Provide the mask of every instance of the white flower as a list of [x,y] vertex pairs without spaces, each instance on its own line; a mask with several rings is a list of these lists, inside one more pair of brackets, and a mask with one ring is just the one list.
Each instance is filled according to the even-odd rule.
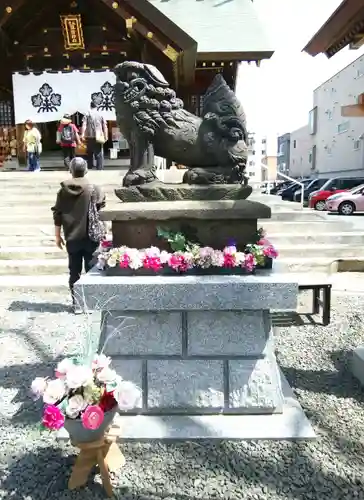
[[159,257],[161,253],[159,248],[154,246],[150,246],[152,247],[145,249],[145,255],[148,257]]
[[107,260],[107,263],[110,268],[111,267],[116,267],[117,261],[115,258],[111,257]]
[[160,252],[160,260],[162,264],[164,264],[168,263],[170,256],[169,252],[168,252],[164,250]]
[[108,367],[104,367],[101,371],[97,373],[97,379],[102,383],[106,385],[115,383],[118,379],[118,375],[117,375],[116,371]]
[[66,393],[66,388],[63,380],[59,379],[55,379],[48,382],[46,389],[43,396],[43,400],[45,404],[53,405],[62,399]]
[[237,252],[235,255],[236,264],[239,266],[245,263],[245,254],[242,252]]
[[218,267],[222,267],[224,262],[224,256],[222,251],[217,250],[215,251],[214,251],[211,257],[211,265],[214,266]]
[[58,363],[57,367],[55,371],[55,374],[57,378],[65,378],[66,375],[69,369],[71,369],[74,365],[72,361],[70,359],[66,358],[65,359]]
[[129,249],[127,252],[129,259],[130,259],[129,266],[132,269],[137,269],[141,268],[143,264],[140,251],[137,249]]
[[80,365],[75,365],[67,372],[66,379],[66,383],[69,389],[76,389],[90,384],[93,380],[93,376],[92,369],[86,366]]
[[100,370],[105,368],[109,366],[111,362],[111,358],[103,354],[97,355],[99,354],[96,354],[93,359],[92,364],[91,366],[93,370]]
[[38,378],[35,378],[31,385],[31,391],[33,394],[34,399],[37,400],[44,395],[44,393],[47,387],[47,381],[46,379],[41,377],[36,377]]
[[139,406],[141,398],[141,391],[136,385],[129,381],[120,381],[117,387],[114,391],[113,395],[118,404],[119,409],[125,411]]
[[66,415],[70,418],[74,419],[78,417],[81,411],[82,411],[86,408],[87,404],[87,403],[81,395],[76,395],[69,398],[67,406],[65,412],[66,410]]

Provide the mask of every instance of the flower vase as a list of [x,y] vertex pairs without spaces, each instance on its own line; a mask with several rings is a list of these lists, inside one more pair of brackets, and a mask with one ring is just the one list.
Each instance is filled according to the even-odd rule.
[[104,419],[101,425],[96,429],[88,429],[84,427],[80,418],[76,419],[72,419],[68,418],[65,419],[64,427],[69,434],[71,442],[76,443],[87,443],[96,441],[102,438],[107,430],[111,425],[115,416],[117,409],[117,405],[111,410],[104,413]]

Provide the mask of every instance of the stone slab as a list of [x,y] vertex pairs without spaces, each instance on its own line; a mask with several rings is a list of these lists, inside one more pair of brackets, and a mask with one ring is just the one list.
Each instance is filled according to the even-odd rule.
[[362,385],[364,385],[364,346],[360,346],[354,350],[352,354],[351,367],[351,371],[354,376],[359,380]]
[[[126,322],[126,327],[119,329],[119,333],[111,337],[106,345],[105,354],[112,356],[119,355],[182,355],[182,322],[181,313],[177,312],[156,312],[130,311],[130,320]],[[113,311],[107,315],[103,330],[101,345],[106,336],[111,334],[121,324],[118,318],[123,314]]]
[[256,360],[233,360],[229,361],[229,407],[237,409],[243,408],[248,412],[254,413],[254,411],[264,410],[268,412],[278,411],[282,411],[283,399],[276,361],[271,359],[271,356],[264,359]]
[[281,440],[316,439],[315,432],[288,384],[282,372],[280,372],[281,384],[284,396],[283,413],[264,415],[215,415],[193,416],[118,416],[117,421],[122,429],[121,441],[135,440],[140,441],[167,441],[202,440],[208,439],[217,440],[244,440],[267,439]]
[[102,219],[106,221],[127,221],[141,219],[141,220],[166,221],[173,219],[201,219],[205,220],[230,219],[265,219],[271,217],[271,208],[259,202],[244,200],[230,201],[232,200],[220,200],[218,201],[176,201],[140,202],[124,204],[120,203],[100,212]]
[[188,349],[188,355],[194,356],[203,355],[230,355],[234,356],[243,355],[247,356],[254,355],[261,355],[265,348],[270,326],[268,311],[193,311],[187,313]]
[[94,267],[90,272],[82,276],[75,286],[76,292],[86,299],[88,310],[103,309],[106,303],[109,310],[126,311],[136,311],[145,310],[156,311],[213,310],[217,311],[226,310],[259,310],[266,309],[289,310],[297,310],[298,283],[291,280],[290,275],[277,273],[273,271],[259,271],[257,275],[235,276],[159,276],[111,277]]
[[206,186],[190,185],[181,183],[179,184],[169,184],[157,181],[137,186],[123,187],[115,189],[116,196],[123,202],[142,202],[165,201],[193,200],[197,201],[210,200],[240,200],[248,198],[252,191],[252,187],[239,184],[218,184]]
[[216,360],[154,360],[148,361],[148,409],[156,408],[160,409],[167,408],[224,408],[224,400],[223,362]]
[[[120,376],[124,379],[132,382],[136,385],[141,388],[142,386],[142,361],[138,360],[128,360],[112,359],[112,366]],[[142,401],[140,401],[136,408],[142,408]]]

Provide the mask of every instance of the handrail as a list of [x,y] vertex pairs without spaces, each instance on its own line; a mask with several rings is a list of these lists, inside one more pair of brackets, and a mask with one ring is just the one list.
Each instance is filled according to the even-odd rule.
[[[301,187],[301,206],[303,209],[304,201],[304,185],[303,183],[296,180],[278,171],[277,170],[277,175],[281,176],[285,179],[297,184]],[[268,170],[268,166],[265,164],[261,163],[261,167],[262,167],[266,170]],[[270,182],[268,179],[268,188],[270,194]]]

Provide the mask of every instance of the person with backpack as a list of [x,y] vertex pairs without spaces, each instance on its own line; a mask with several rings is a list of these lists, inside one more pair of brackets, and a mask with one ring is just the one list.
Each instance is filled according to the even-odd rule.
[[[100,243],[105,238],[105,227],[99,216],[99,210],[105,206],[105,196],[100,188],[90,183],[87,177],[87,163],[82,157],[76,157],[70,161],[70,170],[72,178],[61,183],[61,188],[58,192],[56,202],[52,209],[55,228],[55,242],[57,247],[61,249],[66,248],[68,255],[69,279],[69,285],[71,293],[73,309],[75,313],[79,312],[80,301],[74,295],[74,284],[79,280],[83,267],[87,273],[93,265],[93,256]],[[64,240],[61,234],[63,228]]]
[[93,168],[94,158],[96,162],[96,170],[103,170],[104,166],[104,150],[103,152],[104,145],[108,140],[108,130],[107,123],[103,116],[99,112],[95,103],[91,102],[90,107],[90,111],[84,116],[81,131],[81,138],[86,140],[87,152],[87,161],[89,170]]
[[63,154],[65,167],[69,170],[71,161],[75,156],[76,147],[81,145],[81,141],[79,135],[77,127],[72,123],[72,119],[69,114],[65,114],[62,119],[59,127],[57,131],[57,137],[56,142],[61,146]]

